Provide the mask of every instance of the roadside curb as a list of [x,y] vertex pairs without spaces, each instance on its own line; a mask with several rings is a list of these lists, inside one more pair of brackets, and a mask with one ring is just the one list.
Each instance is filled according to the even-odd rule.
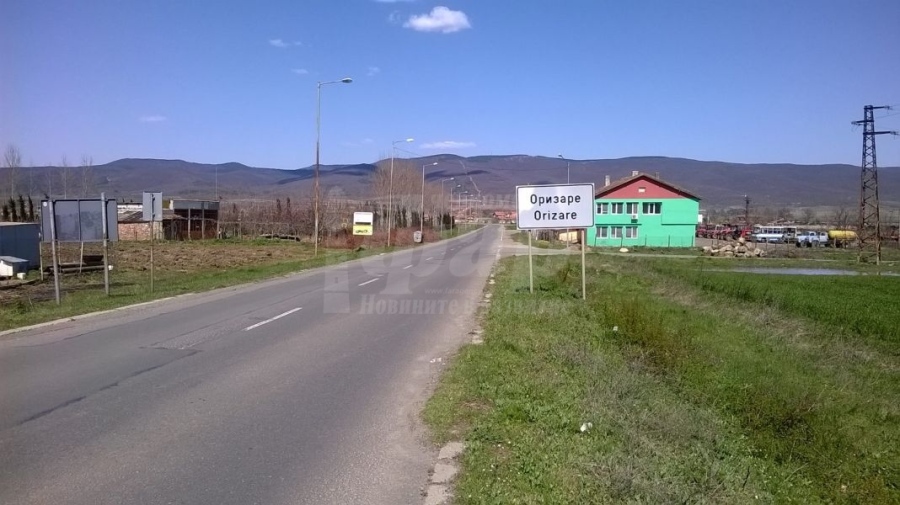
[[446,443],[440,450],[437,461],[434,466],[432,471],[429,485],[427,486],[424,503],[426,505],[441,505],[449,503],[454,495],[451,485],[458,471],[457,457],[465,450],[465,444],[462,442],[455,441]]

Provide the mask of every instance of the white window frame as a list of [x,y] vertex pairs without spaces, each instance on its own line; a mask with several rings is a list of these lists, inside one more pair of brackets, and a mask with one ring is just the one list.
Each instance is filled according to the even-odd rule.
[[625,226],[625,238],[628,239],[637,239],[638,237],[638,226]]
[[661,202],[643,202],[643,214],[648,215],[661,215]]
[[627,202],[626,205],[626,211],[625,213],[630,215],[634,215],[638,214],[638,210],[639,206],[637,202]]
[[614,202],[610,204],[610,214],[615,214],[613,215],[620,214],[624,214],[623,209],[624,211],[624,204],[621,202]]
[[597,203],[597,214],[609,214],[609,203],[607,202],[600,202],[602,203]]
[[621,226],[611,226],[610,229],[610,238],[619,239],[623,238],[623,227]]
[[605,226],[598,226],[596,227],[597,237],[599,239],[605,239],[609,238],[609,227]]

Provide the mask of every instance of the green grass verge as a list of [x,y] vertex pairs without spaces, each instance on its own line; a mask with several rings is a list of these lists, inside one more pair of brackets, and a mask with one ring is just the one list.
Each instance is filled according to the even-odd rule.
[[[485,344],[462,349],[423,412],[438,442],[460,438],[468,443],[455,492],[459,503],[792,503],[897,503],[900,498],[900,367],[895,341],[872,337],[882,326],[877,321],[854,329],[823,316],[833,305],[827,296],[817,310],[786,308],[767,298],[741,297],[742,289],[707,289],[708,282],[668,266],[673,260],[589,256],[588,302],[580,301],[578,263],[568,258],[536,257],[535,295],[528,294],[527,260],[507,259],[499,267],[493,305],[484,316]],[[785,298],[795,299],[809,277],[785,286]],[[873,289],[868,277],[840,278],[860,290]],[[586,421],[594,426],[583,433],[578,428]]]

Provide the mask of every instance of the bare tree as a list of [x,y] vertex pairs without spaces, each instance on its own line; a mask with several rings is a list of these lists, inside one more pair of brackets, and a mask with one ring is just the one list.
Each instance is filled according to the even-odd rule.
[[60,165],[61,175],[63,190],[63,197],[68,199],[69,177],[69,167],[67,157],[63,154]]
[[93,174],[93,160],[91,156],[87,155],[83,155],[81,159],[81,164],[80,168],[81,172],[81,194],[82,198],[85,198],[94,191]]
[[850,221],[850,213],[848,209],[844,206],[840,206],[833,211],[830,217],[830,221],[836,228],[841,229],[847,229]]
[[21,164],[21,154],[17,146],[10,144],[7,147],[4,153],[4,166],[8,169],[9,191],[9,196],[14,197],[17,192],[17,184],[19,176],[19,171]]
[[776,219],[781,222],[787,222],[793,220],[793,214],[792,210],[788,207],[780,207],[777,211],[776,215]]
[[802,218],[805,224],[813,224],[816,218],[816,213],[811,207],[807,207],[802,210]]

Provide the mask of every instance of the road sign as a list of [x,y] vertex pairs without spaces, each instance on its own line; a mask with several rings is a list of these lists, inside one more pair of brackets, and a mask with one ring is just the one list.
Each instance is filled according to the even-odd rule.
[[555,229],[588,228],[594,226],[594,213],[595,209],[593,184],[564,184],[560,185],[539,185],[517,186],[517,228],[521,230],[540,229]]
[[353,235],[360,235],[371,236],[373,233],[373,228],[374,214],[371,212],[354,212],[353,223]]
[[158,192],[153,193],[149,192],[143,192],[143,213],[142,220],[147,222],[162,221],[163,217],[162,206],[162,193]]

